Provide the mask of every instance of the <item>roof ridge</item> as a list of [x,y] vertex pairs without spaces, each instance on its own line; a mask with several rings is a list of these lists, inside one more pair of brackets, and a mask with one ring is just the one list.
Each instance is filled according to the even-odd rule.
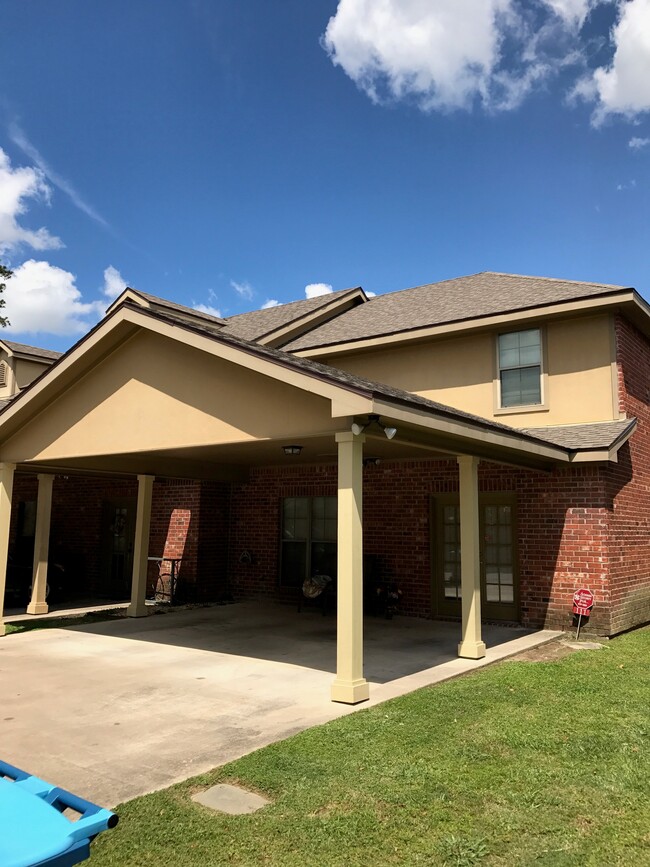
[[418,289],[435,286],[440,286],[447,283],[479,276],[482,274],[493,273],[495,272],[482,271],[451,278],[447,278],[444,280],[421,284],[374,295],[369,297],[367,301],[371,302],[375,300],[375,299],[384,298]]
[[[502,277],[509,277],[515,279],[523,279],[540,280],[549,282],[570,284],[577,285],[588,285],[616,289],[632,289],[635,287],[618,284],[611,284],[585,280],[574,280],[563,278],[547,277],[512,273],[508,272],[484,271],[478,274],[489,274]],[[472,276],[479,276],[477,275],[469,275]]]
[[223,325],[225,321],[225,317],[218,317],[211,314],[205,313],[192,307],[165,298],[141,291],[132,287],[126,289],[131,291],[147,300],[165,307],[179,311],[185,311],[190,315],[194,317],[203,319]]
[[274,309],[277,307],[289,307],[292,305],[306,302],[321,297],[323,298],[323,304],[328,299],[347,293],[363,290],[361,286],[357,286],[325,293],[321,296],[314,296],[314,298],[300,298],[293,301],[283,302],[277,304],[270,308],[261,307],[224,317],[225,321],[229,323],[230,321],[242,316],[247,316],[255,313],[259,313],[269,309]]

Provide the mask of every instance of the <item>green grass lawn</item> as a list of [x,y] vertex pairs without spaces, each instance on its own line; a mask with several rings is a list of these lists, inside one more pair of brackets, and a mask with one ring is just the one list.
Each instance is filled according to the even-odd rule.
[[[118,829],[103,834],[93,845],[92,865],[168,865],[174,867],[217,865],[373,865],[574,865],[650,865],[650,673],[650,629],[617,638],[601,650],[580,652],[554,662],[506,662],[332,722],[256,752],[212,772],[120,806]],[[191,802],[190,793],[219,781],[240,783],[271,798],[274,804],[253,815],[237,817],[214,813]]]

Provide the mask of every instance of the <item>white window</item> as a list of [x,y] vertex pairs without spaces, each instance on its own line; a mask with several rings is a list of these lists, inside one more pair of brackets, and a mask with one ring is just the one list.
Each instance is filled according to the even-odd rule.
[[531,329],[523,331],[514,332],[498,335],[498,357],[500,401],[500,408],[538,405],[542,404],[542,354],[540,329]]

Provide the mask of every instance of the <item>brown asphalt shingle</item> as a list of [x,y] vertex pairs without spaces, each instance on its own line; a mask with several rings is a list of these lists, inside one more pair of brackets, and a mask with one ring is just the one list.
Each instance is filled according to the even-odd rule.
[[276,306],[231,316],[227,320],[224,332],[247,340],[256,340],[303,317],[315,312],[332,301],[357,290],[351,289],[346,289],[308,299],[305,299]]
[[223,325],[224,321],[223,319],[183,305],[161,298],[157,296],[131,289],[131,291],[150,302],[156,308],[160,308],[179,313],[188,315],[210,322]]
[[391,334],[420,328],[531,308],[557,303],[615,293],[632,287],[551,279],[489,272],[475,274],[373,297],[366,303],[353,308],[290,342],[284,348],[289,351],[294,351]]
[[63,353],[41,348],[2,339],[2,342],[14,352],[26,355],[30,355],[36,358],[40,358],[52,360],[58,359]]
[[610,447],[636,425],[636,419],[628,419],[624,420],[578,425],[558,426],[543,428],[527,428],[526,433],[542,438],[551,443],[574,450],[606,449]]

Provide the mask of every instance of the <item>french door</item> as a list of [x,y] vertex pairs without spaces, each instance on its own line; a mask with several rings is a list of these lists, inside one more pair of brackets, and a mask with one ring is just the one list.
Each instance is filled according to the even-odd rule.
[[[519,595],[516,541],[516,503],[514,494],[491,494],[479,495],[481,590],[482,616],[485,620],[519,621]],[[432,567],[433,571],[432,592],[433,612],[440,615],[461,616],[460,510],[457,495],[445,495],[432,498],[431,517]]]

